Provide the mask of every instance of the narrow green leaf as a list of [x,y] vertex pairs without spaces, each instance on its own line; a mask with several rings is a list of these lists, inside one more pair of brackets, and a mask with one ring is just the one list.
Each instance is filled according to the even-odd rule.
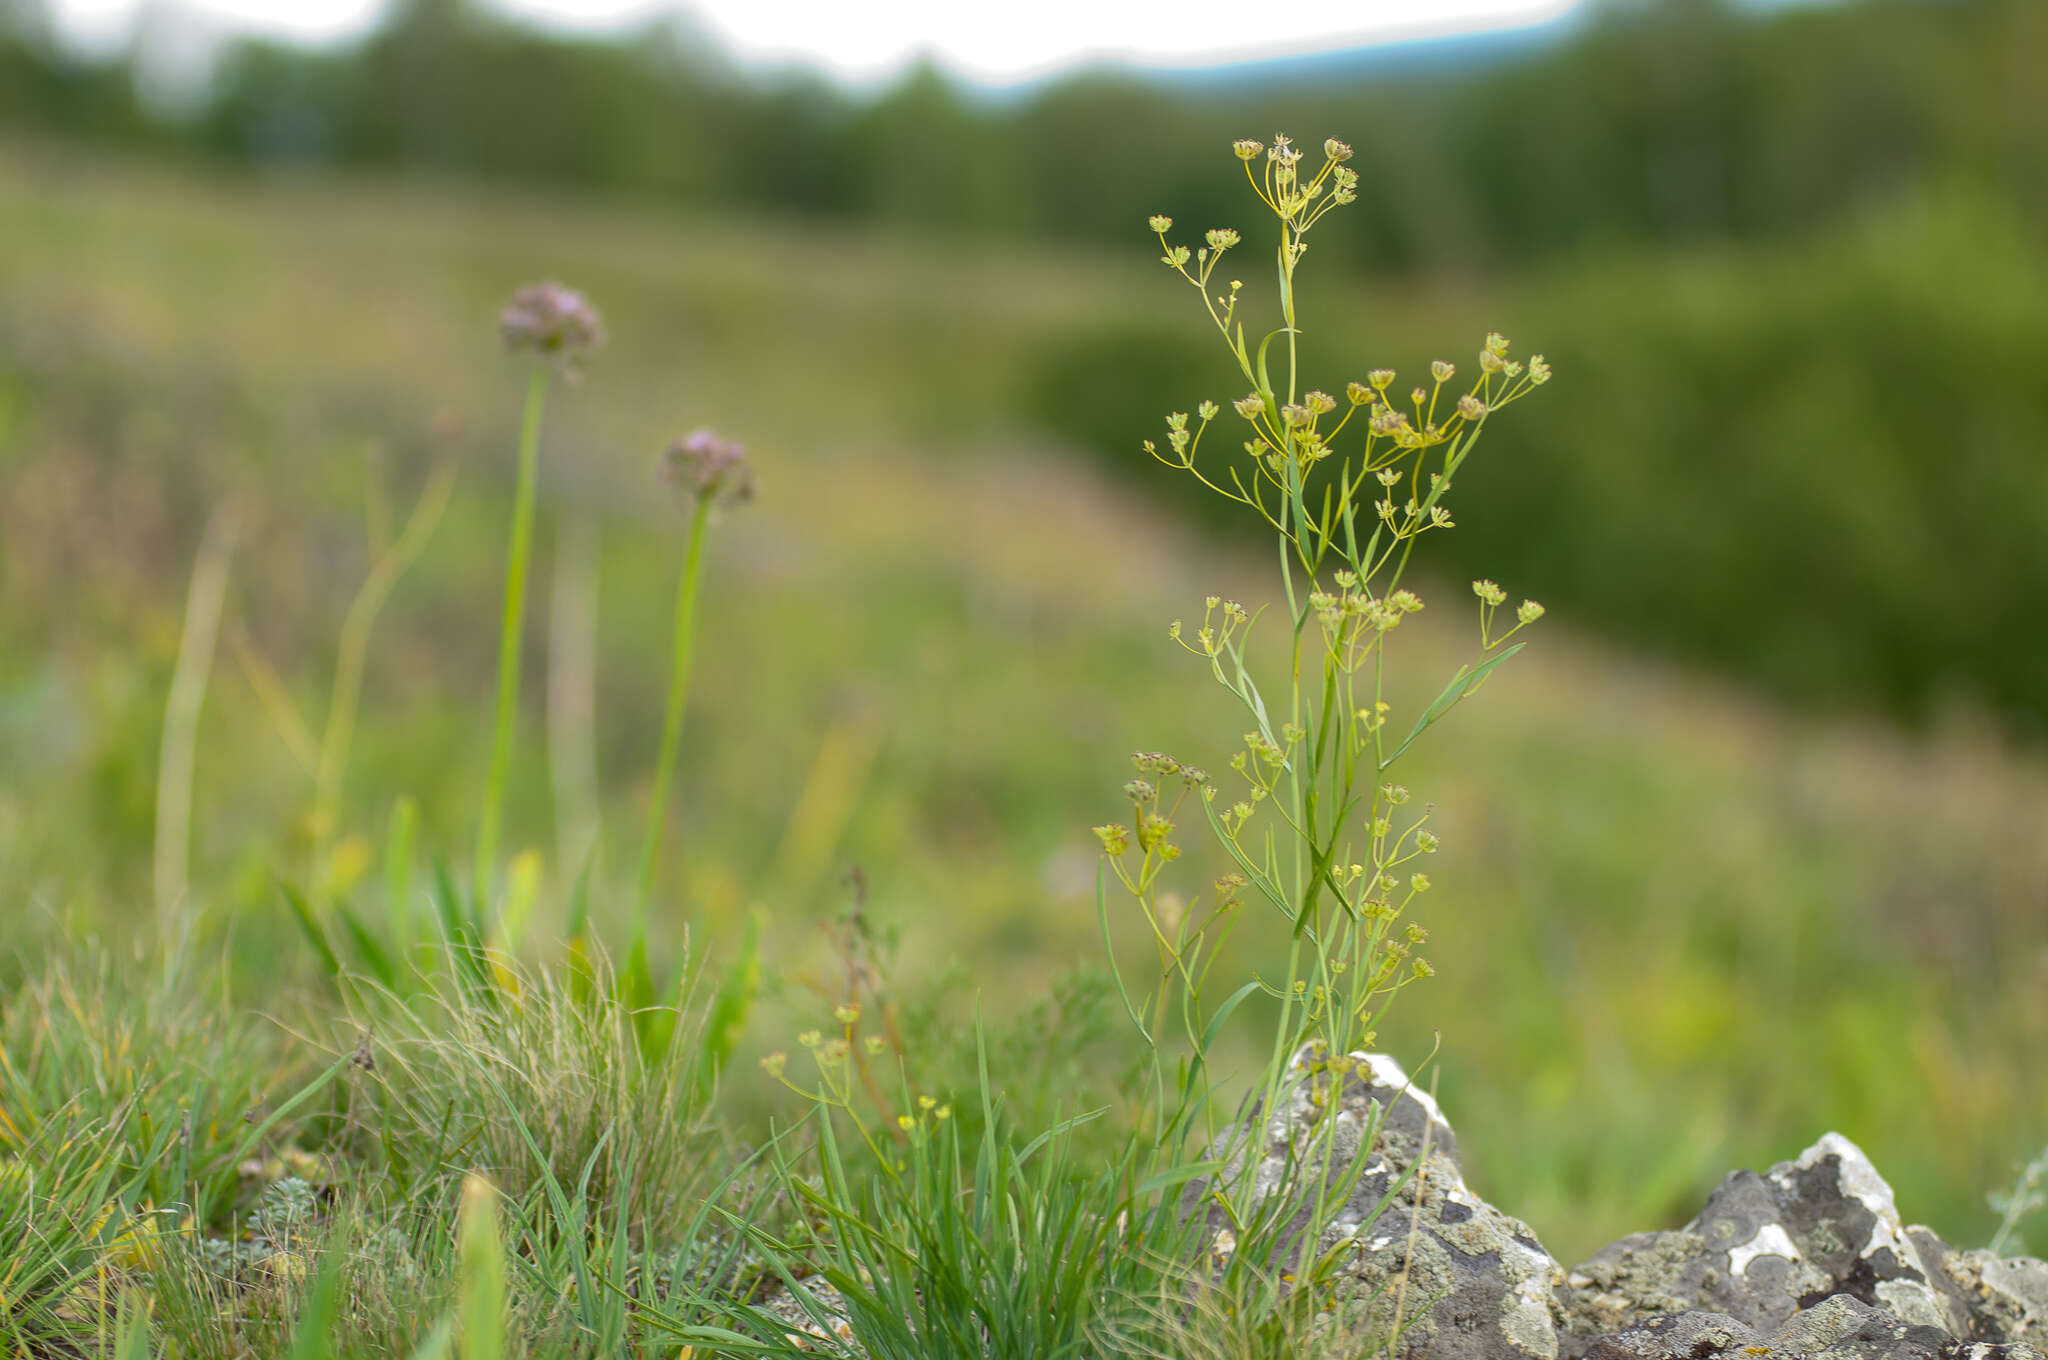
[[[1109,925],[1106,895],[1106,861],[1098,864],[1096,895],[1099,920],[1110,974],[1129,1019],[1149,1048],[1157,1048],[1153,1037],[1141,1018],[1127,990],[1116,958]],[[1205,802],[1205,806],[1214,825],[1214,810]]]
[[417,821],[417,806],[410,797],[399,797],[392,808],[385,852],[386,908],[392,944],[403,955],[413,941],[411,892]]
[[1527,644],[1517,643],[1475,667],[1461,667],[1444,690],[1432,704],[1398,748],[1379,763],[1379,769],[1383,771],[1390,767],[1426,729],[1445,715],[1481,680],[1495,668],[1520,651]]
[[702,1038],[703,1064],[699,1074],[700,1093],[708,1097],[716,1076],[730,1058],[744,1032],[746,1022],[764,979],[759,953],[765,915],[758,909],[748,912],[738,953],[724,974],[711,1007]]
[[398,982],[397,971],[389,956],[374,936],[347,905],[337,903],[335,911],[349,937],[353,949],[369,969],[373,977],[385,988],[395,990]]
[[1189,1182],[1226,1169],[1229,1163],[1222,1160],[1207,1160],[1184,1164],[1156,1174],[1139,1183],[1135,1192],[1139,1197],[1148,1197],[1158,1191],[1177,1188]]
[[319,923],[302,895],[288,883],[278,880],[278,886],[295,918],[320,959],[324,969],[330,978],[339,977],[342,971],[341,963],[324,929]]
[[1259,985],[1256,981],[1245,983],[1220,1005],[1207,1024],[1202,1037],[1201,1052],[1206,1055],[1229,1017],[1246,998],[1259,989]]

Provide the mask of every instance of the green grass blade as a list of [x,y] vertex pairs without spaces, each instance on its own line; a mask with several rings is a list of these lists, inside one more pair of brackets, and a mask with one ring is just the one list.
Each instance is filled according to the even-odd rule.
[[320,960],[324,971],[329,978],[338,978],[343,970],[340,960],[324,929],[315,917],[304,897],[288,883],[278,880],[278,887],[294,917]]
[[505,1352],[506,1266],[498,1231],[496,1205],[497,1193],[486,1178],[473,1174],[464,1182],[459,1219],[458,1244],[460,1330],[457,1347],[458,1360],[503,1360]]

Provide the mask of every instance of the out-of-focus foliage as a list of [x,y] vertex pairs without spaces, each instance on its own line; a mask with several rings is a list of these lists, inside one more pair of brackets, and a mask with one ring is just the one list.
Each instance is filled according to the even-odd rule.
[[1772,237],[1814,226],[1910,187],[1960,178],[2006,197],[2035,221],[2048,206],[2048,95],[2035,77],[2048,53],[2048,15],[2031,0],[1875,0],[1757,15],[1724,0],[1612,3],[1540,40],[1475,39],[1407,66],[1402,51],[1249,66],[1225,78],[1083,72],[995,101],[921,65],[875,96],[856,96],[819,80],[744,75],[680,21],[664,21],[620,41],[571,40],[517,28],[466,0],[402,0],[373,35],[347,49],[309,50],[249,40],[228,47],[196,107],[148,114],[124,65],[65,57],[26,16],[0,27],[0,114],[8,124],[117,140],[151,139],[249,165],[405,166],[644,193],[688,202],[914,223],[927,229],[1121,240],[1153,210],[1205,221],[1236,202],[1209,169],[1217,140],[1286,125],[1305,134],[1343,130],[1360,148],[1362,224],[1345,233],[1376,269],[1497,266],[1651,240]]
[[[2000,641],[2048,584],[2048,527],[2040,521],[2048,413],[2034,375],[2048,349],[2048,82],[2048,9],[2032,0],[1888,0],[1757,12],[1722,0],[1613,4],[1543,37],[1333,55],[1174,79],[1089,71],[997,101],[920,66],[883,91],[859,96],[817,79],[747,76],[676,21],[617,42],[573,41],[516,27],[465,0],[408,0],[359,45],[319,52],[245,40],[225,50],[202,100],[173,114],[136,95],[149,52],[97,66],[64,55],[16,0],[0,40],[0,124],[256,167],[392,167],[560,185],[694,208],[861,221],[912,234],[1138,242],[1146,214],[1165,211],[1192,227],[1242,223],[1241,198],[1211,172],[1227,138],[1280,126],[1353,140],[1363,178],[1359,212],[1316,248],[1318,270],[1435,280],[1434,296],[1511,297],[1517,340],[1545,348],[1568,376],[1556,421],[1507,435],[1489,454],[1508,466],[1458,503],[1495,553],[1473,571],[1522,571],[1571,614],[1627,638],[1745,675],[1801,700],[1871,705],[1917,721],[1956,698],[1989,707],[2021,730],[2041,730],[2044,662]],[[1138,318],[1051,337],[999,399],[1009,422],[1051,431],[1161,484],[1136,449],[1160,413],[1235,395],[1186,331]],[[1372,314],[1317,315],[1308,322],[1362,361],[1407,367],[1467,342],[1441,308],[1393,330]],[[929,383],[934,424],[985,401]],[[1394,333],[1434,344],[1433,352],[1386,353]]]

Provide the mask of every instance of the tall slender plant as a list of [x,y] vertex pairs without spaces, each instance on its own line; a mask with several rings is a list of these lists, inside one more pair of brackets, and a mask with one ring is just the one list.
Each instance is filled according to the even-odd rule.
[[[1275,536],[1286,634],[1285,672],[1262,677],[1250,641],[1264,610],[1210,596],[1192,637],[1178,620],[1169,631],[1241,705],[1248,726],[1228,758],[1231,786],[1169,755],[1138,753],[1128,819],[1095,828],[1105,853],[1099,900],[1106,946],[1113,940],[1107,889],[1112,879],[1135,903],[1153,941],[1154,973],[1134,991],[1118,974],[1126,1012],[1149,1047],[1162,1162],[1189,1136],[1220,1146],[1207,1056],[1232,1012],[1261,990],[1277,1005],[1256,1101],[1270,1111],[1305,1093],[1315,1135],[1296,1150],[1280,1196],[1256,1179],[1257,1148],[1205,1169],[1207,1198],[1241,1245],[1252,1270],[1319,1240],[1356,1176],[1337,1164],[1336,1094],[1400,989],[1434,971],[1416,951],[1428,935],[1411,910],[1431,882],[1416,862],[1439,848],[1428,814],[1391,775],[1412,744],[1523,645],[1509,640],[1544,612],[1526,599],[1502,628],[1505,592],[1488,580],[1472,584],[1480,605],[1478,649],[1420,713],[1397,713],[1388,680],[1393,634],[1424,602],[1408,582],[1412,552],[1425,535],[1454,527],[1447,497],[1490,418],[1551,376],[1540,354],[1520,363],[1497,333],[1478,350],[1475,379],[1457,391],[1454,364],[1439,360],[1404,400],[1389,369],[1375,369],[1336,395],[1304,385],[1297,276],[1311,230],[1358,194],[1352,148],[1332,138],[1313,174],[1285,136],[1233,144],[1256,198],[1278,223],[1274,259],[1279,325],[1254,340],[1247,335],[1245,284],[1219,271],[1241,234],[1215,228],[1196,249],[1170,243],[1171,218],[1152,217],[1164,264],[1193,288],[1251,390],[1230,405],[1247,435],[1228,465],[1197,463],[1202,441],[1223,410],[1213,401],[1167,418],[1165,443],[1146,450],[1259,518]],[[1276,982],[1254,977],[1218,1004],[1206,998],[1221,940],[1248,901],[1270,910],[1284,929],[1285,969]],[[1206,907],[1180,909],[1161,893],[1164,871],[1180,854],[1176,819],[1185,805],[1197,809],[1232,865]]]
[[691,503],[688,546],[675,601],[670,677],[652,795],[636,881],[638,909],[644,913],[653,895],[669,788],[677,762],[693,664],[696,615],[702,579],[704,547],[714,508],[751,500],[755,486],[742,446],[703,428],[669,446],[664,462],[670,478]]
[[520,652],[537,491],[539,438],[550,382],[558,374],[573,380],[587,356],[603,342],[604,332],[596,312],[580,294],[551,282],[520,289],[504,311],[500,326],[506,345],[515,351],[531,351],[535,361],[528,383],[521,425],[513,515],[502,608],[492,750],[474,860],[474,892],[480,904],[493,898],[504,795],[509,775],[518,698]]

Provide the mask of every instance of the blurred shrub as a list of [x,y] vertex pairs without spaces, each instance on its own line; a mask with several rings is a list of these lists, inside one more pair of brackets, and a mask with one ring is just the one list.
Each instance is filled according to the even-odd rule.
[[1831,704],[1873,703],[1915,719],[1949,698],[1984,702],[2031,726],[2048,711],[2048,654],[2027,643],[2048,578],[2048,406],[2048,261],[2013,220],[1980,201],[1957,199],[1910,204],[1843,234],[1772,252],[1718,251],[1676,266],[1665,260],[1587,271],[1530,293],[1524,325],[1568,374],[1553,420],[1512,431],[1460,507],[1506,578],[1629,639],[1673,654],[1730,665],[1796,698]]
[[[1206,492],[1193,478],[1163,478],[1160,463],[1142,451],[1142,440],[1159,438],[1167,412],[1191,412],[1201,400],[1236,396],[1243,383],[1213,332],[1167,322],[1118,318],[1043,347],[1027,364],[1018,401],[1026,419],[1039,430],[1101,457],[1126,483],[1170,500],[1176,508],[1210,525],[1244,528],[1238,508]],[[1219,459],[1228,451],[1221,442],[1205,456]]]

